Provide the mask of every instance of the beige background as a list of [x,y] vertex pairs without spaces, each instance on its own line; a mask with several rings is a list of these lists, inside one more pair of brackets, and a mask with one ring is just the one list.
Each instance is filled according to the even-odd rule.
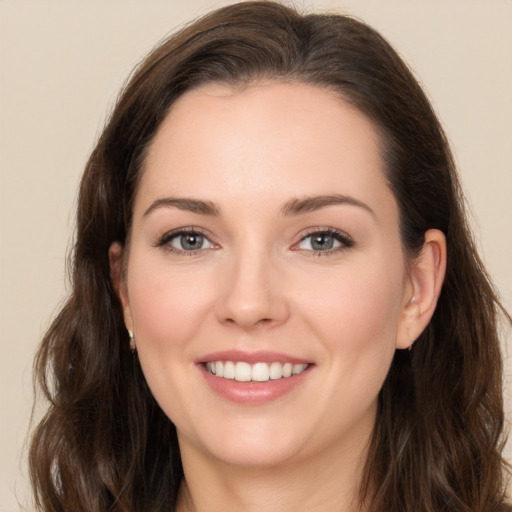
[[[159,39],[187,20],[227,2],[208,0],[108,0],[0,0],[0,142],[1,146],[0,223],[1,278],[0,287],[0,395],[1,399],[0,472],[0,512],[16,511],[29,500],[24,453],[31,403],[31,361],[39,339],[65,293],[65,254],[73,228],[73,212],[77,182],[86,159],[117,92],[130,70]],[[400,50],[428,91],[451,139],[475,219],[475,227],[484,257],[509,309],[512,304],[512,206],[512,0],[444,0],[417,2],[409,0],[325,0],[303,2],[299,5],[340,10],[354,14],[376,27]],[[511,360],[507,365],[510,389]],[[512,352],[508,334],[508,353]]]

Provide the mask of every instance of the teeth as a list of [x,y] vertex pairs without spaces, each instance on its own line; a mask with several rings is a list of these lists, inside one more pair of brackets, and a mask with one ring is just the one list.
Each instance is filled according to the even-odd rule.
[[270,376],[269,365],[265,363],[258,363],[253,365],[251,373],[251,380],[260,382],[264,382],[269,380]]
[[205,364],[206,371],[217,376],[242,382],[247,382],[251,381],[258,382],[265,382],[269,380],[277,380],[283,378],[287,378],[302,373],[308,366],[308,364],[298,364],[274,362],[270,363],[261,362],[251,365],[245,362],[221,361],[212,361]]
[[235,365],[235,380],[242,382],[247,382],[251,380],[251,367],[248,363],[242,362],[237,362]]
[[294,366],[293,364],[293,369],[292,371],[293,375],[297,375],[301,373],[306,369],[307,365],[308,364],[295,364]]
[[223,374],[224,378],[229,379],[235,379],[235,365],[232,361],[228,361],[224,363],[224,372]]
[[293,370],[293,366],[291,363],[287,363],[283,365],[283,377],[290,377],[292,374]]
[[281,363],[277,362],[272,362],[269,368],[269,375],[270,379],[275,380],[279,379],[283,377],[283,366]]

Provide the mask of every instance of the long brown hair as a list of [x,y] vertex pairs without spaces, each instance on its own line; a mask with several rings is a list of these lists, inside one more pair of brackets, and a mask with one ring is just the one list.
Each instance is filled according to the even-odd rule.
[[388,181],[399,205],[403,245],[411,258],[420,251],[426,230],[434,227],[446,233],[449,265],[435,315],[410,352],[397,351],[379,398],[379,408],[361,488],[361,503],[378,512],[512,511],[505,503],[505,464],[501,454],[503,439],[502,366],[497,323],[503,311],[476,250],[466,220],[461,189],[445,135],[423,91],[392,47],[374,30],[358,20],[342,15],[301,14],[275,2],[245,2],[216,10],[162,43],[139,66],[121,95],[84,171],[78,203],[76,240],[71,261],[72,293],[45,336],[35,362],[35,378],[49,402],[48,412],[34,432],[30,452],[31,477],[39,510],[84,512],[173,510],[183,475],[175,428],[150,395],[137,359],[131,354],[120,307],[110,279],[108,249],[115,240],[124,245],[130,228],[132,203],[147,149],[173,101],[188,90],[204,83],[218,82],[237,87],[262,79],[287,80],[328,88],[368,116],[378,128]]

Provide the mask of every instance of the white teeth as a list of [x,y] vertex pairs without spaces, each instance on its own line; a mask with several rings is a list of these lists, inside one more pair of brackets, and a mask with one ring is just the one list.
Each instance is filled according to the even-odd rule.
[[308,364],[298,364],[274,362],[270,363],[261,362],[251,365],[245,362],[221,361],[212,361],[205,364],[206,371],[217,376],[242,382],[247,382],[251,381],[258,382],[265,382],[269,380],[277,380],[283,378],[287,378],[302,373],[308,366]]
[[269,365],[265,363],[258,363],[253,365],[251,373],[251,380],[260,382],[269,381]]
[[269,371],[269,375],[270,379],[275,380],[279,379],[283,377],[283,366],[281,363],[277,362],[273,362],[270,366]]
[[235,380],[242,382],[247,382],[251,380],[251,365],[247,363],[243,362],[237,362],[235,365]]
[[307,368],[307,364],[294,364],[293,367],[293,375],[296,375],[301,373]]
[[232,361],[228,361],[224,363],[224,372],[223,374],[224,378],[229,379],[235,379],[235,365]]

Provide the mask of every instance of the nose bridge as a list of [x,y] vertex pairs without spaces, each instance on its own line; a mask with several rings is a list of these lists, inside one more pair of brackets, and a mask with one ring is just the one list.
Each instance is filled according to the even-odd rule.
[[246,329],[262,325],[275,325],[284,322],[289,314],[283,286],[283,273],[279,271],[278,258],[269,247],[254,240],[242,244],[232,250],[225,271],[225,278],[219,306],[219,320],[238,325]]

